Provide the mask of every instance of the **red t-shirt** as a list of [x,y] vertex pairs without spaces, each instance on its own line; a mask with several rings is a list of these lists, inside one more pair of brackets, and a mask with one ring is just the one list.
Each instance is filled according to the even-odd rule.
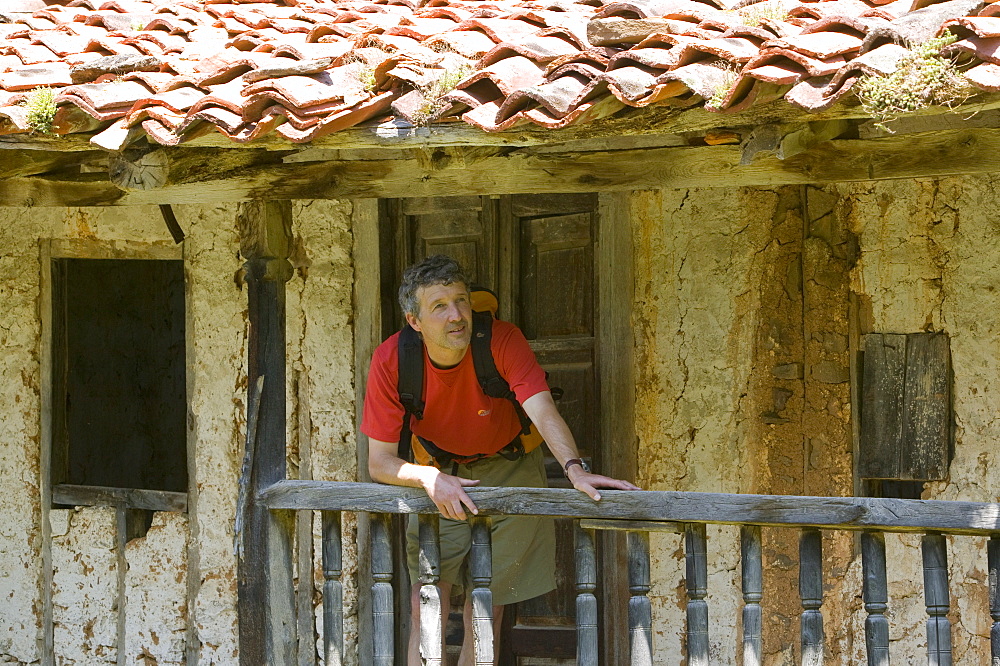
[[[431,441],[442,449],[459,455],[492,454],[506,446],[520,432],[520,423],[512,404],[506,399],[489,397],[483,393],[476,376],[470,346],[459,365],[446,369],[435,368],[424,351],[424,419],[411,418],[411,431]],[[398,332],[382,343],[374,352],[367,383],[361,431],[373,439],[388,442],[398,442],[405,410],[398,398]],[[526,339],[518,327],[496,319],[493,323],[491,347],[498,371],[507,381],[521,403],[540,392],[548,390],[543,369],[539,365]]]

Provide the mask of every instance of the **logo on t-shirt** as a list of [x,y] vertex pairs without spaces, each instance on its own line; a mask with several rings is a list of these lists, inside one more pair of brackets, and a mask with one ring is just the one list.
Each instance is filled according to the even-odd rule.
[[491,410],[486,409],[482,409],[478,411],[478,415],[481,416],[488,416],[491,412]]

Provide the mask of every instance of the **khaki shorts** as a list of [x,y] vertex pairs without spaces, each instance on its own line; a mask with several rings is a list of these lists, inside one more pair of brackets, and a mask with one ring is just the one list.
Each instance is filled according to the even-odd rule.
[[[555,536],[553,519],[548,517],[524,516],[494,516],[492,520],[492,582],[493,604],[499,606],[523,601],[546,593],[555,588]],[[510,461],[500,456],[494,456],[466,465],[458,465],[457,477],[481,480],[480,487],[547,487],[541,446],[516,461]],[[471,575],[466,558],[471,546],[471,529],[467,522],[440,518],[441,582],[452,583],[454,593],[471,586]],[[407,551],[410,580],[415,583],[418,579],[418,518],[414,513],[409,520],[407,535]]]

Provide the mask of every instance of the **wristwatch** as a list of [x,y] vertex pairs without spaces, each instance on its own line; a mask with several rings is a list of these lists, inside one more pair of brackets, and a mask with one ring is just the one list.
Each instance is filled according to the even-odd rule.
[[587,463],[581,458],[573,458],[568,460],[567,460],[564,466],[564,473],[567,478],[569,477],[568,471],[570,467],[574,465],[578,465],[582,468],[584,472],[589,473],[591,472],[591,470]]

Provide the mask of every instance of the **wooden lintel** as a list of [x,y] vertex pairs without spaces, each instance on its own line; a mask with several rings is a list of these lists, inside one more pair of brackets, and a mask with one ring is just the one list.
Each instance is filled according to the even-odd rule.
[[[251,164],[235,171],[230,163],[214,173],[209,159],[188,156],[185,148],[167,152],[171,177],[163,188],[126,192],[84,173],[73,179],[53,181],[41,177],[0,179],[0,205],[49,205],[72,206],[214,203],[251,200],[396,198],[517,193],[582,192],[701,187],[765,186],[946,176],[1000,171],[1000,128],[972,128],[863,140],[857,139],[824,141],[783,160],[772,154],[760,154],[751,164],[740,165],[741,148],[733,145],[642,148],[574,153],[543,153],[514,150],[476,151],[441,149],[417,152],[417,159],[355,160],[283,164],[278,155],[271,162]],[[186,171],[175,165],[199,163],[202,169]]]
[[114,506],[129,509],[174,512],[187,512],[187,493],[152,490],[59,484],[52,487],[52,501],[56,504],[75,506]]

